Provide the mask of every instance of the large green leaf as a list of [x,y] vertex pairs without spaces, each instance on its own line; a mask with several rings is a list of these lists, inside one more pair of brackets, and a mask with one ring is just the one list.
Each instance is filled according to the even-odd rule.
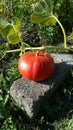
[[8,42],[12,44],[16,44],[20,42],[21,40],[21,34],[20,29],[21,23],[19,19],[18,18],[14,18],[14,21],[11,23],[10,23],[5,19],[0,18],[1,22],[0,20],[0,32],[2,35],[4,39],[8,40]]
[[73,31],[70,35],[73,40]]
[[67,41],[72,44],[73,44],[73,30],[69,36],[67,36]]
[[54,16],[53,13],[53,4],[52,0],[39,0],[41,1],[37,4],[31,17],[31,22],[35,24],[38,24],[47,25],[45,26],[50,25],[55,25],[56,21],[53,16]]
[[10,24],[7,20],[6,18],[0,18],[0,32],[5,40],[6,38],[7,40],[7,36],[11,28],[12,28]]
[[17,33],[12,33],[8,34],[7,38],[9,43],[12,44],[19,44],[17,43],[21,42],[21,33],[19,32]]
[[18,18],[14,18],[14,21],[12,25],[11,23],[12,27],[9,31],[9,33],[7,37],[7,41],[8,40],[10,44],[19,44],[17,43],[21,42],[21,34],[20,29],[21,23],[19,19]]
[[[20,20],[17,17],[15,17],[13,23],[14,28],[13,27],[10,29],[9,33],[14,33],[15,32],[15,30],[18,32],[21,26],[21,23]],[[14,28],[15,28],[15,29]]]
[[6,20],[8,19],[0,18],[0,28],[4,29],[5,28],[9,25],[11,24]]
[[14,18],[15,22],[14,24],[16,29],[19,30],[19,29],[21,25],[21,21],[16,17]]
[[7,40],[7,35],[8,35],[10,30],[12,29],[12,26],[9,25],[4,28],[0,28],[0,32],[5,40],[6,38]]

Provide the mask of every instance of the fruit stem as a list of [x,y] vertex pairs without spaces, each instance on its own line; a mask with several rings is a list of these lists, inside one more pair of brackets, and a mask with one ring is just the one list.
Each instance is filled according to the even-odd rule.
[[39,56],[39,51],[37,51],[36,54],[36,56]]

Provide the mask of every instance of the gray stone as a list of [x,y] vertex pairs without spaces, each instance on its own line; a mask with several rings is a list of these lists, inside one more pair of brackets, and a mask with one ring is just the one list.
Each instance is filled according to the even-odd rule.
[[63,53],[63,52],[58,54],[54,54],[55,68],[54,72],[51,77],[44,81],[38,82],[31,81],[27,80],[22,77],[15,81],[13,83],[10,89],[10,93],[13,99],[16,103],[24,112],[25,114],[26,112],[27,117],[31,118],[30,119],[36,116],[36,115],[42,106],[42,103],[48,98],[49,98],[56,88],[61,84],[64,79],[69,76],[70,71],[73,65],[73,54]]

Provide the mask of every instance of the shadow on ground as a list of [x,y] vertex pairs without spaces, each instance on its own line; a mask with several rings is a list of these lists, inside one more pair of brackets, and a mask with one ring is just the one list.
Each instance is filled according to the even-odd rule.
[[71,119],[72,118],[73,110],[73,78],[70,74],[70,77],[67,78],[57,90],[56,89],[54,94],[51,94],[53,95],[49,98],[51,99],[49,99],[44,102],[43,101],[43,105],[40,111],[35,119],[36,120],[34,120],[30,123],[29,124],[27,120],[28,127],[29,129],[27,130],[55,130],[54,122],[56,121],[59,122],[61,120],[67,119]]

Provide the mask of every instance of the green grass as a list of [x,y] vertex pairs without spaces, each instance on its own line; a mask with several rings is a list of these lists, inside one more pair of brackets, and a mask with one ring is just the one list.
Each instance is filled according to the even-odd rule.
[[[8,54],[0,63],[0,130],[73,130],[73,70],[71,70],[71,74],[69,78],[61,84],[61,85],[49,99],[43,103],[42,109],[38,114],[37,116],[32,123],[29,123],[26,119],[21,110],[16,106],[15,105],[10,96],[9,89],[10,91],[10,87],[14,80],[19,79],[17,78],[21,77],[17,69],[17,64],[18,58],[17,54]],[[0,44],[0,49],[1,49],[0,53],[2,53],[2,49],[3,49],[1,45]]]

